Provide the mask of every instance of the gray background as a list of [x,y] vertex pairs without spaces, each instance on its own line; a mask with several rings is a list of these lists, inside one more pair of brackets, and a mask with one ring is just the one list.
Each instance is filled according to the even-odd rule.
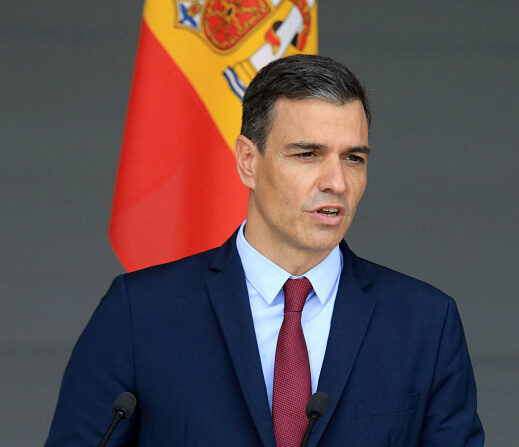
[[[368,88],[375,117],[370,140],[371,150],[369,187],[347,239],[354,250],[362,256],[432,283],[456,298],[463,319],[479,390],[479,411],[487,433],[487,446],[518,446],[517,424],[519,379],[518,305],[516,287],[517,261],[519,102],[519,42],[517,1],[354,2],[320,0],[320,51],[351,66]],[[0,138],[2,159],[0,177],[2,198],[0,330],[0,446],[41,446],[48,431],[64,366],[73,344],[113,277],[123,271],[108,243],[107,232],[111,200],[142,9],[140,0],[85,1],[53,0],[45,2],[32,0],[5,4],[0,19]]]

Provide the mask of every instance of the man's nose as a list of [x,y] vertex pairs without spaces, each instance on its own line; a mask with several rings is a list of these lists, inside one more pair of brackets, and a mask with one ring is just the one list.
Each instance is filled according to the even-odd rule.
[[339,159],[326,160],[322,166],[322,170],[319,182],[319,189],[324,192],[332,192],[337,194],[344,193],[347,189],[347,184],[344,167],[342,161]]

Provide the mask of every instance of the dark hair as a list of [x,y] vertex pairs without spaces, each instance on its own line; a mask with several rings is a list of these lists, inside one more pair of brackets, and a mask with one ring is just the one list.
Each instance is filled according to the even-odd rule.
[[241,133],[255,143],[260,153],[264,153],[266,141],[273,124],[272,112],[275,102],[281,97],[294,100],[319,99],[337,105],[344,105],[355,100],[360,100],[363,106],[369,126],[371,122],[371,116],[365,91],[356,76],[345,66],[327,57],[315,55],[307,55],[299,54],[275,60],[261,69],[247,88],[244,96]]

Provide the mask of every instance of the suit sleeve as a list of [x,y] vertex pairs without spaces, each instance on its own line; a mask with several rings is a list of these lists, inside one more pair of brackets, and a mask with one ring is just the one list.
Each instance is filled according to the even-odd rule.
[[[98,444],[112,420],[111,405],[117,396],[123,391],[135,392],[132,341],[132,328],[130,307],[128,302],[124,277],[120,276],[114,280],[108,292],[103,298],[77,342],[74,348],[64,374],[57,405],[50,431],[45,447],[67,446],[72,447],[94,446]],[[121,421],[112,436],[108,445],[127,447],[135,445],[135,437],[138,414],[137,410],[130,419]]]
[[454,300],[450,297],[439,347],[433,382],[428,400],[420,447],[480,447],[484,445],[484,432],[477,413],[476,402],[476,387],[471,363],[460,317]]

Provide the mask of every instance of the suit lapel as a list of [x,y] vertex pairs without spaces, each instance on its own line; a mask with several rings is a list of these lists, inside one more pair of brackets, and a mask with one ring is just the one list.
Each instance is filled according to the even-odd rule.
[[226,343],[244,397],[250,413],[264,446],[271,447],[275,445],[272,420],[259,355],[243,268],[235,245],[236,233],[218,251],[211,267],[213,273],[206,281],[206,286]]
[[363,292],[362,287],[370,283],[365,271],[355,263],[355,257],[349,250],[344,241],[340,246],[344,256],[344,264],[334,308],[326,351],[317,389],[326,393],[330,399],[329,407],[326,413],[316,425],[309,442],[309,447],[316,446],[333,414],[347,382],[371,318],[375,305],[375,299]]

